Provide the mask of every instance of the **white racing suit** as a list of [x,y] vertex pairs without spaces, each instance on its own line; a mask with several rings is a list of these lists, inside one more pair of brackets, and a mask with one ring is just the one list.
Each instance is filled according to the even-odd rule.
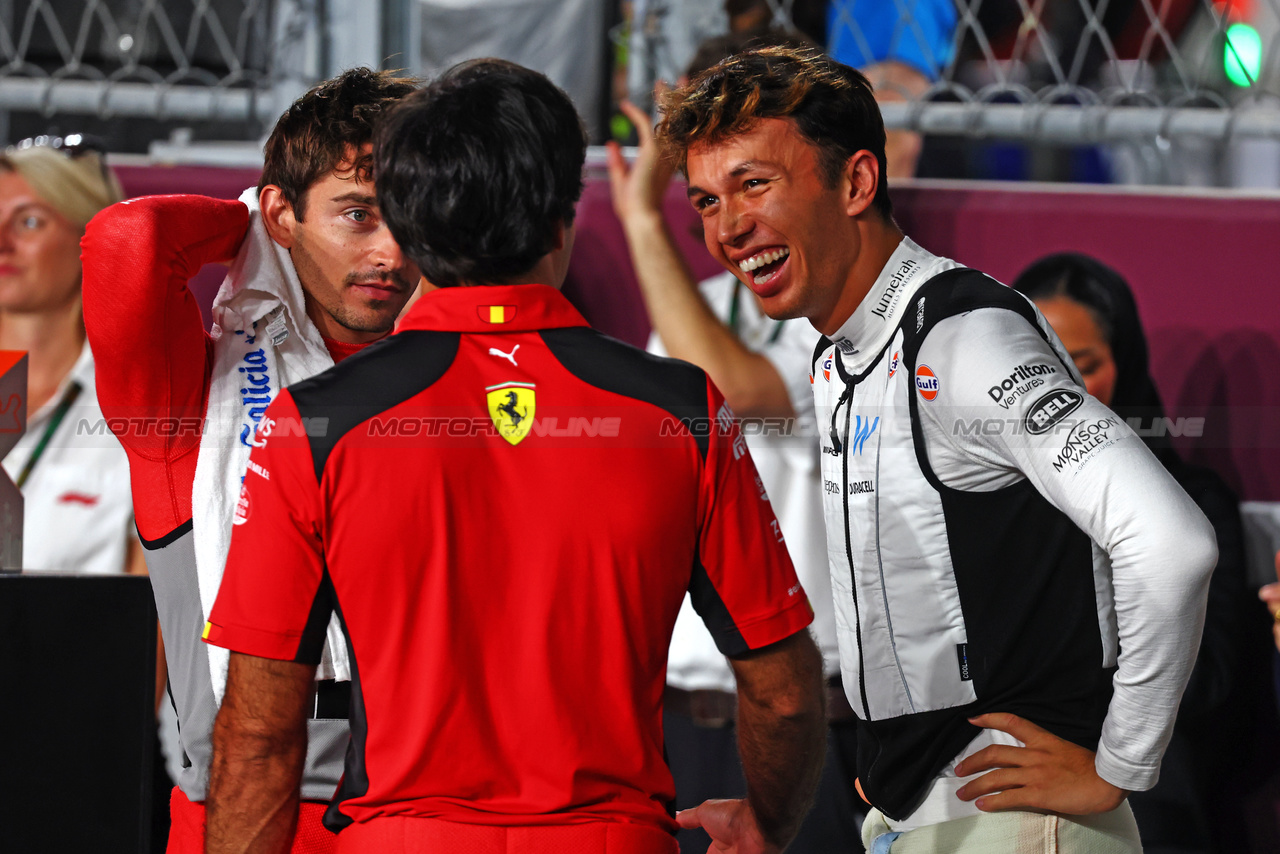
[[1103,779],[1129,791],[1152,787],[1199,644],[1208,579],[1216,559],[1215,535],[1205,517],[1128,426],[1085,391],[1062,346],[1029,300],[983,275],[926,252],[905,238],[856,312],[815,354],[813,380],[821,442],[828,546],[844,685],[860,722],[858,774],[867,798],[902,830],[979,812],[955,796],[954,763],[990,743],[1018,743],[1003,733],[976,728],[966,718],[989,712],[1011,712],[1097,753],[1096,768]]

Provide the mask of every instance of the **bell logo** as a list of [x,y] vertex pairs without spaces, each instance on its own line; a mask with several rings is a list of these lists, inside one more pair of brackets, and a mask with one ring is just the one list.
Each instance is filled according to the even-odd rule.
[[915,375],[916,386],[922,398],[927,401],[933,401],[938,395],[940,388],[939,380],[929,366],[921,364],[917,369]]

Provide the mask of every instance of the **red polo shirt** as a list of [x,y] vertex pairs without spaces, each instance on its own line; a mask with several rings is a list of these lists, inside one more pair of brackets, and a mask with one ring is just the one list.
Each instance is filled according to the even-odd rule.
[[249,655],[316,662],[329,610],[337,609],[349,638],[353,671],[352,751],[327,821],[334,829],[383,816],[421,816],[475,825],[552,825],[602,821],[638,823],[672,831],[673,783],[663,757],[661,702],[670,634],[686,589],[727,656],[775,643],[804,628],[812,619],[765,493],[730,411],[702,371],[681,361],[659,359],[599,334],[552,287],[525,285],[445,289],[420,299],[396,334],[280,395],[264,417],[244,486],[226,574],[206,633],[208,641]]

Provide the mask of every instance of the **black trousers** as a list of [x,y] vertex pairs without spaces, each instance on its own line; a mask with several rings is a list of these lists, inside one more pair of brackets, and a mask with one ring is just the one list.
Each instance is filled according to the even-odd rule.
[[[839,854],[864,851],[860,839],[861,820],[869,809],[854,790],[856,741],[854,723],[832,723],[828,729],[826,759],[814,806],[806,818],[795,841],[787,848],[788,854]],[[667,759],[675,780],[677,809],[691,808],[708,799],[743,797],[746,787],[737,751],[736,727],[731,723],[721,727],[697,726],[685,715],[664,710],[664,721]],[[682,830],[677,835],[682,854],[706,854],[711,840],[703,830]]]

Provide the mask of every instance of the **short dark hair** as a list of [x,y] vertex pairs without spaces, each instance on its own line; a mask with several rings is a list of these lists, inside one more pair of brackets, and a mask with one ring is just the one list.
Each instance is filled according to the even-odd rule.
[[701,143],[714,143],[750,130],[759,120],[767,118],[793,119],[802,136],[816,147],[825,183],[834,187],[849,158],[862,149],[871,152],[879,163],[879,180],[872,205],[887,220],[893,213],[886,179],[885,128],[871,85],[861,73],[810,48],[764,47],[732,55],[697,75],[688,85],[667,94],[657,132],[666,156],[685,169],[689,147]]
[[[419,81],[361,67],[348,70],[314,87],[299,98],[278,120],[264,148],[264,166],[259,185],[259,192],[269,184],[278,186],[298,219],[305,217],[306,194],[314,182],[337,168],[353,148],[357,151],[372,140],[375,122],[389,106],[418,87]],[[372,180],[372,160],[370,156],[357,159],[353,167],[362,180]]]
[[586,144],[584,127],[568,96],[542,74],[500,59],[477,59],[454,66],[435,81],[399,102],[380,124],[375,138],[376,190],[382,215],[405,255],[419,267],[426,279],[436,286],[501,283],[527,272],[552,249],[558,224],[571,225],[582,189]]

